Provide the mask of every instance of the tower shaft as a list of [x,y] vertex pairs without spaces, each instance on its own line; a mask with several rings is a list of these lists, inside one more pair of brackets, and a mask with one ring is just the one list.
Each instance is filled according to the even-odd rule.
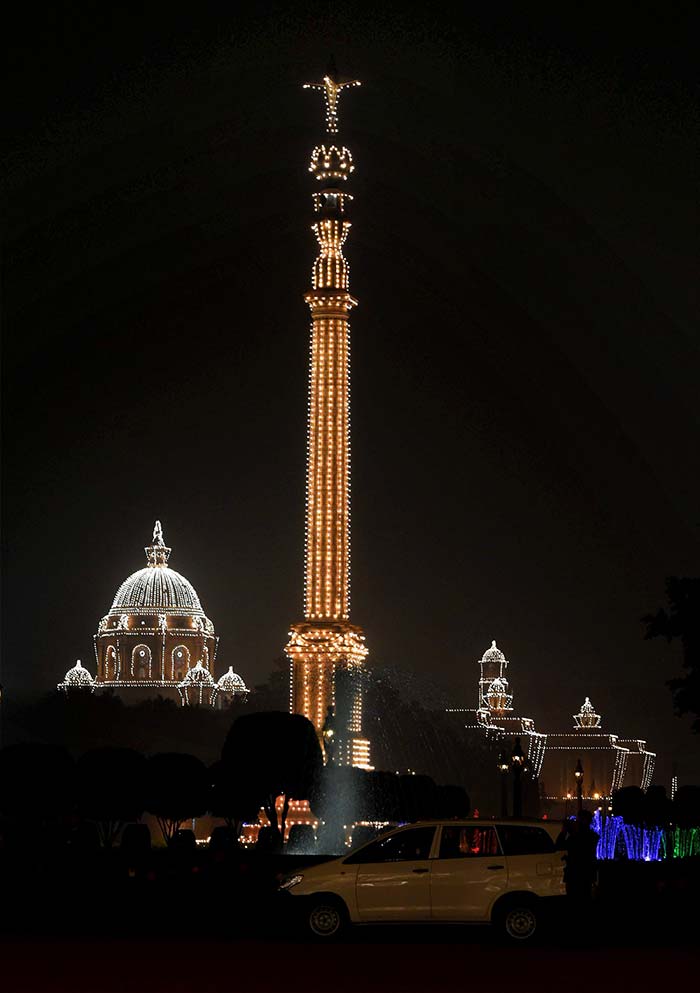
[[349,294],[329,299],[309,293],[306,298],[312,310],[311,351],[310,359],[306,499],[305,612],[305,619],[347,620],[349,615],[350,501],[349,374],[349,326],[346,307],[352,306]]

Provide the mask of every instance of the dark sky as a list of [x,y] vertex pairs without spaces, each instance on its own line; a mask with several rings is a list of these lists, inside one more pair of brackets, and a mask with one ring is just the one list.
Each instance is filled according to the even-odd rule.
[[698,124],[694,5],[546,7],[517,4],[411,5],[195,4],[186,15],[154,5],[56,4],[8,30],[10,112],[5,165],[4,682],[11,693],[51,687],[77,656],[91,661],[92,635],[122,579],[144,563],[142,549],[158,516],[173,550],[170,564],[191,579],[221,637],[219,665],[233,664],[251,685],[265,679],[301,609],[308,314],[303,300],[314,255],[307,155],[322,135],[320,98],[299,88],[322,73],[332,49],[342,70],[365,84],[342,101],[343,137],[355,156],[353,227],[347,249],[358,307],[353,318],[353,619],[365,627],[373,660],[401,667],[448,691],[453,705],[475,705],[477,660],[494,636],[508,656],[516,704],[544,729],[562,730],[588,693],[611,731],[647,738],[659,752],[662,782],[677,759],[681,776],[699,778],[698,741],[673,713],[665,681],[680,670],[677,647],[643,640],[640,617],[663,603],[665,576],[698,574],[700,543],[698,432]]

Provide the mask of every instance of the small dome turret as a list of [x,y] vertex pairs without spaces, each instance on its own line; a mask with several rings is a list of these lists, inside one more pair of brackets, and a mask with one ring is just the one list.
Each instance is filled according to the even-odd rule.
[[68,670],[65,675],[63,681],[57,684],[57,688],[65,692],[72,690],[88,690],[93,693],[95,686],[95,682],[92,676],[88,670],[82,666],[80,658],[78,659],[73,667]]
[[246,694],[248,690],[241,676],[234,672],[233,667],[230,665],[228,671],[221,676],[216,685],[217,689],[217,693],[240,694]]
[[209,670],[199,661],[187,673],[178,686],[183,706],[188,705],[207,703],[212,704],[216,693],[216,684]]
[[578,714],[573,715],[576,729],[595,729],[600,728],[602,719],[600,715],[595,712],[589,697],[586,697]]
[[488,689],[486,697],[490,711],[501,717],[506,711],[511,709],[512,697],[508,692],[508,682],[503,678],[498,677],[493,680]]
[[499,663],[506,660],[502,651],[497,647],[495,639],[492,642],[491,647],[483,654],[482,659],[483,662],[495,662]]

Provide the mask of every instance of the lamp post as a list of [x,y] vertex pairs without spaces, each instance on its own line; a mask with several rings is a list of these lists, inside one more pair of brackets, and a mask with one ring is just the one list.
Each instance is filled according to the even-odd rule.
[[332,764],[335,756],[335,720],[332,706],[329,705],[327,709],[326,718],[322,729],[323,749],[326,764]]
[[579,757],[574,771],[574,775],[576,780],[577,796],[577,811],[579,815],[583,808],[583,783],[584,771]]
[[522,818],[522,792],[521,777],[526,758],[522,748],[520,738],[516,737],[514,741],[511,758],[512,759],[513,781],[513,818]]
[[505,818],[508,816],[507,785],[507,777],[510,770],[510,764],[507,757],[504,752],[500,752],[498,760],[497,767],[500,774],[501,786],[501,816]]

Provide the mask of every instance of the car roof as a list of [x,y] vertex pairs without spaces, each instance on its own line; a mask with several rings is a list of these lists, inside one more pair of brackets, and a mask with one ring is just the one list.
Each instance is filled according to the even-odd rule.
[[561,829],[561,822],[531,818],[472,818],[467,817],[463,818],[439,819],[427,819],[408,822],[382,833],[387,834],[397,830],[417,826],[429,827],[466,825],[470,826],[519,827],[534,827],[543,830],[555,838]]
[[422,819],[401,824],[400,827],[408,827],[416,825],[428,826],[433,825],[439,825],[448,826],[458,824],[521,826],[529,826],[546,827],[553,824],[559,826],[558,822],[533,818],[520,818],[516,819],[507,817],[491,818],[457,817],[441,819]]

